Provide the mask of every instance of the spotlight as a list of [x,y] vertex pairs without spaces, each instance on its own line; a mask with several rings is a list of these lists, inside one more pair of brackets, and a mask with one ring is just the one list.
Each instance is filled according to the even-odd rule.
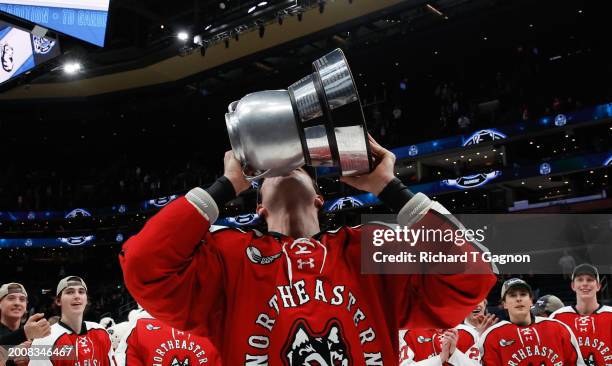
[[252,7],[248,9],[247,13],[249,14],[255,11],[256,10],[256,6],[252,6]]
[[182,31],[178,33],[177,36],[178,39],[184,42],[189,38],[189,34],[186,32]]
[[262,38],[264,37],[265,31],[265,26],[262,24],[260,24],[259,27],[259,37]]
[[263,1],[259,3],[258,2],[257,6],[260,7],[266,6],[268,3],[267,1]]
[[81,70],[81,64],[77,62],[69,62],[64,65],[64,71],[68,74],[74,74]]

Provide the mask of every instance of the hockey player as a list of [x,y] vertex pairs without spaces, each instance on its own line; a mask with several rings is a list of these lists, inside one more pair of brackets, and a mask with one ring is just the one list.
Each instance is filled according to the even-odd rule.
[[465,319],[463,324],[473,329],[477,332],[478,336],[482,335],[489,327],[497,323],[499,320],[495,315],[487,312],[487,299],[485,299],[480,303],[479,303]]
[[551,317],[560,321],[569,326],[576,336],[583,357],[587,366],[603,366],[612,365],[612,307],[600,304],[597,299],[597,293],[601,288],[599,273],[596,267],[588,264],[581,264],[574,269],[571,279],[571,288],[576,294],[576,305],[563,307],[552,314]]
[[509,366],[528,365],[579,366],[585,365],[580,353],[576,339],[569,328],[561,322],[552,319],[532,316],[531,309],[533,298],[531,287],[523,280],[516,278],[508,279],[503,285],[501,293],[503,305],[508,312],[510,321],[501,321],[484,332],[479,342],[482,366],[496,366],[505,365]]
[[115,354],[116,366],[139,366],[156,365],[183,366],[210,366],[221,365],[216,351],[208,339],[190,334],[170,327],[152,317],[143,309],[139,309],[134,319],[130,320],[126,334],[120,342]]
[[[320,232],[317,212],[324,202],[313,186],[313,179],[301,168],[282,176],[265,179],[260,188],[262,200],[256,211],[267,221],[269,233],[231,229],[209,232],[210,225],[217,219],[220,207],[250,186],[232,152],[226,152],[224,175],[206,190],[197,187],[164,208],[146,224],[142,231],[124,244],[120,259],[127,288],[135,299],[157,319],[175,328],[210,338],[227,365],[300,365],[305,364],[370,365],[397,364],[399,351],[397,335],[400,327],[449,328],[460,323],[476,304],[484,298],[496,280],[489,267],[488,274],[415,275],[389,276],[360,274],[362,229],[345,227],[332,231]],[[427,228],[456,229],[456,222],[441,205],[420,194],[414,196],[394,175],[394,156],[371,139],[371,146],[377,165],[372,173],[358,177],[342,178],[345,183],[376,195],[389,206],[399,211],[398,220],[402,225],[418,224]],[[465,245],[458,250],[475,250],[473,245]]]
[[88,300],[87,287],[82,278],[75,276],[70,276],[61,280],[57,285],[55,304],[61,308],[61,316],[59,322],[51,326],[51,334],[44,338],[34,340],[31,345],[36,357],[30,357],[29,366],[112,366],[112,351],[109,335],[103,327],[96,323],[83,321],[83,316]]
[[404,330],[400,331],[400,366],[406,366],[410,365],[419,366],[437,366],[441,365],[466,366],[474,366],[479,365],[478,358],[478,352],[472,353],[478,339],[478,335],[472,327],[461,324],[456,327],[448,330],[436,329],[422,329]]

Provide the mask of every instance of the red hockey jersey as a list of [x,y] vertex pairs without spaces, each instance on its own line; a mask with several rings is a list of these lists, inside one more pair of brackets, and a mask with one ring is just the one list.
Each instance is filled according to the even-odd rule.
[[551,318],[557,319],[570,327],[577,339],[582,355],[587,366],[612,366],[612,307],[601,305],[592,315],[580,315],[577,311],[575,307],[571,306],[564,307],[551,314]]
[[[29,366],[113,366],[112,360],[113,353],[109,334],[103,327],[96,323],[90,322],[83,322],[80,334],[76,334],[71,328],[60,321],[51,326],[51,334],[46,337],[34,340],[31,345],[32,351],[34,356],[30,358]],[[40,357],[44,349],[50,347],[52,352],[51,357]]]
[[519,326],[507,321],[501,321],[485,331],[478,342],[481,355],[482,366],[517,366],[522,365],[527,366],[531,365],[544,366],[585,366],[575,337],[568,327],[559,321],[547,318],[538,317],[528,326]]
[[[417,363],[419,365],[440,365],[441,361],[439,356],[442,348],[442,337],[445,330],[427,329],[400,330],[400,366],[405,366]],[[455,351],[444,365],[478,365],[479,354],[477,349],[474,349],[478,339],[478,335],[473,327],[461,324],[455,327],[458,331],[458,338]],[[428,362],[418,363],[426,360],[431,360]]]
[[196,336],[189,333],[172,328],[146,314],[142,317],[130,323],[130,325],[115,352],[115,359],[118,366],[214,366],[221,365],[216,351],[207,338]]
[[[486,295],[497,279],[494,275],[360,275],[361,229],[344,227],[309,239],[231,229],[209,232],[208,216],[183,197],[165,207],[146,224],[142,231],[125,243],[120,259],[127,288],[137,301],[156,318],[176,328],[208,337],[221,354],[224,365],[281,365],[290,366],[317,362],[321,364],[368,365],[396,364],[398,360],[398,332],[400,326],[411,327],[447,328],[458,324]],[[419,223],[447,228],[449,224],[444,216],[438,212],[426,215]],[[414,210],[424,214],[436,204],[425,197]],[[205,207],[216,206],[214,201]]]

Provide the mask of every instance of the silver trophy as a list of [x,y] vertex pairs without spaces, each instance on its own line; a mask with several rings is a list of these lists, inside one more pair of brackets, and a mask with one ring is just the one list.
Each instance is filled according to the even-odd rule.
[[241,162],[245,176],[249,180],[275,176],[281,176],[305,164],[314,167],[336,167],[340,175],[351,176],[369,173],[372,169],[372,158],[368,141],[367,129],[356,87],[350,70],[342,50],[338,49],[313,62],[313,73],[296,82],[286,90],[262,91],[249,94],[238,101],[231,103],[225,116],[228,133],[234,155]]

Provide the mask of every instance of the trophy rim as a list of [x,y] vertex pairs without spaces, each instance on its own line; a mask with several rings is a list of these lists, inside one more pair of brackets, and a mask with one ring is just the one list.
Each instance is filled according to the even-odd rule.
[[337,53],[341,58],[342,62],[348,73],[352,88],[356,98],[351,102],[344,105],[347,106],[354,104],[354,108],[360,118],[354,126],[362,126],[364,133],[364,138],[368,163],[368,173],[373,172],[373,158],[369,141],[367,125],[366,121],[354,76],[344,52],[341,48],[337,48],[332,51],[317,59],[312,63],[313,71],[313,82],[323,110],[328,137],[331,135],[334,138],[329,138],[330,147],[334,156],[334,164],[338,167],[340,175],[344,175],[337,141],[335,135],[334,129],[336,126],[332,117],[335,111],[330,107],[329,100],[321,79],[321,70],[319,66],[320,61],[324,59],[328,56]]

